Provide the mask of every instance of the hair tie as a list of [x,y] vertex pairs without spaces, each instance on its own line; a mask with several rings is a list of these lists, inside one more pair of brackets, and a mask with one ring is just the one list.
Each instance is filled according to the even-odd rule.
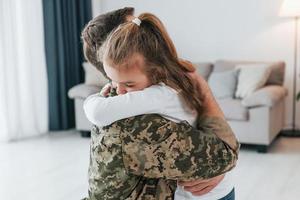
[[141,22],[141,20],[140,19],[136,17],[136,18],[133,19],[132,22],[139,26],[140,26]]

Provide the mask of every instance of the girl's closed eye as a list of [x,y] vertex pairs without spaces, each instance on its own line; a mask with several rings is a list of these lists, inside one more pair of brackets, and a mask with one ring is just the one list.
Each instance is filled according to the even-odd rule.
[[132,84],[125,83],[125,86],[129,88],[132,88],[136,85]]

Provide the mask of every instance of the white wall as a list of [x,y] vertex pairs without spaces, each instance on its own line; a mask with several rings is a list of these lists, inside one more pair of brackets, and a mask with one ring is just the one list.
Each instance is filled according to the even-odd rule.
[[[282,0],[229,0],[225,1],[215,0],[189,0],[185,1],[175,0],[163,0],[159,1],[139,0],[126,1],[122,0],[98,0],[97,7],[94,7],[94,16],[111,10],[129,6],[135,7],[137,15],[143,12],[150,12],[156,14],[164,23],[176,46],[181,57],[193,61],[214,61],[217,59],[260,60],[265,61],[272,61],[283,60],[287,63],[286,73],[285,86],[289,88],[289,96],[286,102],[286,127],[290,126],[292,122],[292,87],[294,46],[294,21],[290,19],[278,17],[278,13]],[[297,104],[297,124],[300,128],[300,101]],[[299,83],[297,91],[300,90]],[[300,71],[298,66],[298,73]]]
[[101,0],[91,0],[92,4],[92,11],[93,17],[96,17],[101,11],[101,2],[102,4]]

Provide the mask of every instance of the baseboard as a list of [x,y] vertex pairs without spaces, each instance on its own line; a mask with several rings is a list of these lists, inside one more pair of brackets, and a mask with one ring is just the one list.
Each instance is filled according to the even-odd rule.
[[91,136],[91,132],[89,131],[80,131],[81,137],[86,138],[90,138]]
[[288,130],[283,130],[280,132],[280,136],[289,137],[300,137],[300,130],[290,129]]

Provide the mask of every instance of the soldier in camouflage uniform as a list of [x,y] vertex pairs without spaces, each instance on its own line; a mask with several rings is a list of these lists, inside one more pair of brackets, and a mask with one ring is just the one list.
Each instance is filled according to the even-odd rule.
[[[139,199],[143,200],[168,199],[173,199],[174,194],[176,187],[176,180],[190,180],[211,178],[224,173],[230,170],[235,166],[238,155],[239,145],[232,131],[225,120],[220,117],[215,117],[203,116],[198,118],[196,128],[194,128],[186,122],[176,123],[166,119],[156,114],[147,114],[120,120],[108,126],[102,127],[93,126],[91,138],[90,155],[89,180],[89,196],[86,200],[118,200],[122,199],[133,200]],[[85,35],[92,39],[88,24],[83,33],[84,44],[86,58],[90,61],[101,71],[102,65],[93,54],[93,50],[102,45],[101,40],[95,41],[88,40]],[[116,19],[120,17],[118,23],[112,23],[116,25],[125,22],[126,15],[134,13],[129,7],[130,13],[126,8],[97,17],[104,22],[99,26],[105,26],[105,23],[110,23],[109,19]],[[105,40],[105,33],[102,32],[101,38]],[[96,24],[93,24],[93,29],[97,28]],[[119,14],[123,12],[123,16]],[[92,44],[93,48],[89,45]]]

